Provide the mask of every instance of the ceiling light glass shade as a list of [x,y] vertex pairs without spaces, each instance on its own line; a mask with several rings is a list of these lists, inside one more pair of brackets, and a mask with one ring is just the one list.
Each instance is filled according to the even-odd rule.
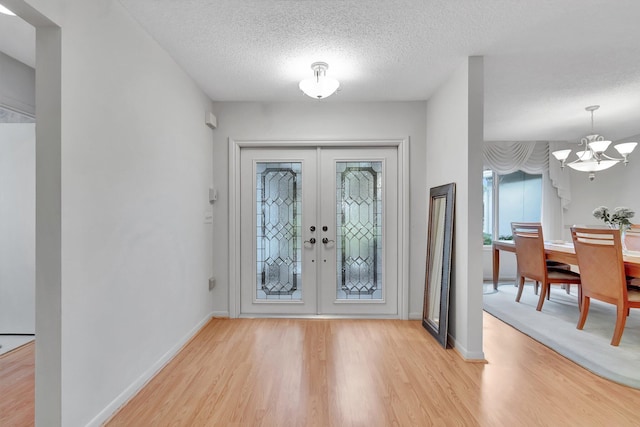
[[599,154],[602,153],[608,148],[611,143],[611,141],[602,140],[600,141],[594,141],[589,143],[589,146],[594,152]]
[[614,146],[614,147],[620,154],[624,156],[629,154],[634,150],[638,143],[636,142],[629,142],[625,143],[621,143]]
[[1,13],[12,16],[17,16],[13,12],[1,4],[0,5],[0,13]]
[[565,150],[560,150],[553,152],[552,153],[557,160],[561,161],[566,160],[571,152],[570,148]]
[[586,161],[584,162],[591,160],[593,156],[592,152],[590,150],[587,150],[583,151],[579,151],[575,153],[580,161]]
[[299,85],[299,88],[307,95],[313,98],[320,99],[325,98],[333,94],[337,90],[339,86],[339,82],[334,79],[326,77],[322,77],[318,79],[313,78],[302,80]]
[[622,158],[616,158],[609,155],[606,152],[612,141],[606,140],[600,135],[593,132],[594,125],[593,119],[594,111],[599,109],[599,105],[593,105],[585,108],[591,115],[591,134],[581,138],[579,145],[585,147],[585,150],[576,152],[577,159],[567,163],[571,150],[559,150],[552,153],[561,164],[561,169],[567,165],[575,170],[588,173],[588,177],[590,181],[594,180],[597,172],[610,168],[618,163],[622,162],[626,166],[629,162],[629,155],[639,143],[631,142],[617,144],[613,147],[622,155]]
[[596,172],[600,171],[605,170],[613,166],[619,162],[618,160],[602,160],[598,162],[594,160],[590,160],[586,161],[578,162],[568,164],[572,169],[583,172]]
[[314,72],[314,76],[315,77],[303,80],[299,84],[300,90],[310,97],[317,99],[323,99],[333,94],[338,89],[340,85],[338,81],[332,78],[326,76],[326,71],[328,68],[328,64],[321,62],[315,62],[311,67]]

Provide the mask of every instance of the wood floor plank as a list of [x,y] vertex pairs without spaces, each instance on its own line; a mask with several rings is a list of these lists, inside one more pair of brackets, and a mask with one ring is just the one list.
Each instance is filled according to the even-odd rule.
[[594,375],[496,319],[485,314],[485,353],[488,364],[466,363],[452,350],[444,351],[417,321],[357,320],[217,319],[208,324],[193,342],[180,354],[109,422],[108,426],[223,426],[313,426],[464,425],[468,426],[557,425],[637,425],[636,408],[640,407],[640,391],[610,382]]
[[[484,314],[484,345],[487,364],[467,363],[453,350],[443,350],[417,321],[363,320],[241,319],[214,319],[145,387],[106,424],[110,426],[427,426],[455,425],[476,426],[600,425],[637,426],[637,409],[640,405],[640,391],[598,377],[489,315]],[[0,359],[0,426],[33,426],[33,385],[34,353],[32,344]]]
[[35,410],[34,405],[35,381],[35,342],[31,342],[0,356],[0,426],[7,427],[28,427],[34,425]]

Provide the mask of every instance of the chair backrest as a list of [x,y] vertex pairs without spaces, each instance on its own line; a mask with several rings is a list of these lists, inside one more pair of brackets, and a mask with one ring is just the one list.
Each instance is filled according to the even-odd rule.
[[547,275],[544,247],[544,241],[542,231],[542,227],[540,223],[533,223],[511,222],[512,234],[516,248],[517,266],[519,274],[534,280],[543,281]]
[[628,250],[635,251],[640,251],[640,224],[632,224],[630,229],[627,230],[625,234],[625,245]]
[[614,304],[626,300],[627,296],[626,278],[621,243],[620,230],[616,229],[604,228],[574,227],[570,228],[579,267],[583,295],[591,297]]

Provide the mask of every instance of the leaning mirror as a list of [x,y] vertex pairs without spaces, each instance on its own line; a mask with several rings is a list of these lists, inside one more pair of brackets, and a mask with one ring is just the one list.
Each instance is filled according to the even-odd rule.
[[453,235],[455,192],[455,184],[451,183],[431,188],[430,193],[428,228],[426,274],[422,324],[440,343],[443,347],[447,347],[448,310],[449,306],[449,292],[451,273],[451,262]]

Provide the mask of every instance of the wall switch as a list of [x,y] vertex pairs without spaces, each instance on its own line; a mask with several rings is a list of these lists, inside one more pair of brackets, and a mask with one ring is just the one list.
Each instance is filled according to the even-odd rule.
[[208,281],[208,289],[211,291],[215,286],[215,278],[211,277],[210,277]]

